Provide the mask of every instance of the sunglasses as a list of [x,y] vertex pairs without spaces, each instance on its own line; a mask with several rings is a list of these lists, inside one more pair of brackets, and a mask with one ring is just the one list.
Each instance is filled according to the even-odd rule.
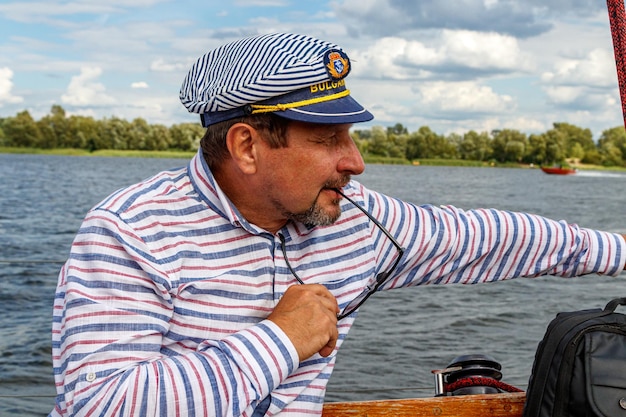
[[[366,287],[358,296],[348,303],[337,317],[340,320],[352,314],[373,294],[389,279],[397,267],[404,253],[404,249],[396,240],[387,229],[362,207],[348,197],[339,189],[334,190],[365,214],[368,218],[390,241],[397,251],[393,262],[388,269],[383,272],[378,273],[374,282]],[[303,280],[300,278],[290,264],[286,252],[284,240],[281,245],[284,258],[288,268],[293,276],[300,284],[304,284]]]

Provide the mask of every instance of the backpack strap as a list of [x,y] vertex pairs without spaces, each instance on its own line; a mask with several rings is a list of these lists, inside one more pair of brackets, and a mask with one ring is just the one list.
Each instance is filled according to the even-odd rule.
[[604,309],[604,311],[614,312],[618,305],[626,305],[626,297],[622,298],[617,298],[612,300],[608,303]]

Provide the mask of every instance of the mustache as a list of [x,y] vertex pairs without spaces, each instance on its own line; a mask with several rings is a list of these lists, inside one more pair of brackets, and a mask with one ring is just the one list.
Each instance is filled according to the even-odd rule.
[[325,183],[323,187],[323,188],[328,189],[341,189],[347,185],[350,181],[352,176],[348,175],[344,175],[340,178],[335,180],[330,180]]

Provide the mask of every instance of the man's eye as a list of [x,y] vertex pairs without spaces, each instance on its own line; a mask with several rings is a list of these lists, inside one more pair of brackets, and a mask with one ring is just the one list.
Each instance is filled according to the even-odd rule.
[[333,135],[334,136],[318,137],[315,139],[315,143],[326,146],[332,146],[335,142],[336,144],[336,137]]

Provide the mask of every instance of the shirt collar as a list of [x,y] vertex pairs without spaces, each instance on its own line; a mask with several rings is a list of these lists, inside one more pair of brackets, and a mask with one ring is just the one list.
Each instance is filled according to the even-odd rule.
[[195,155],[191,160],[188,167],[189,176],[193,186],[198,194],[209,206],[213,210],[235,227],[241,227],[252,233],[257,234],[267,232],[250,223],[244,218],[236,207],[219,186],[212,172],[204,159],[201,148]]

